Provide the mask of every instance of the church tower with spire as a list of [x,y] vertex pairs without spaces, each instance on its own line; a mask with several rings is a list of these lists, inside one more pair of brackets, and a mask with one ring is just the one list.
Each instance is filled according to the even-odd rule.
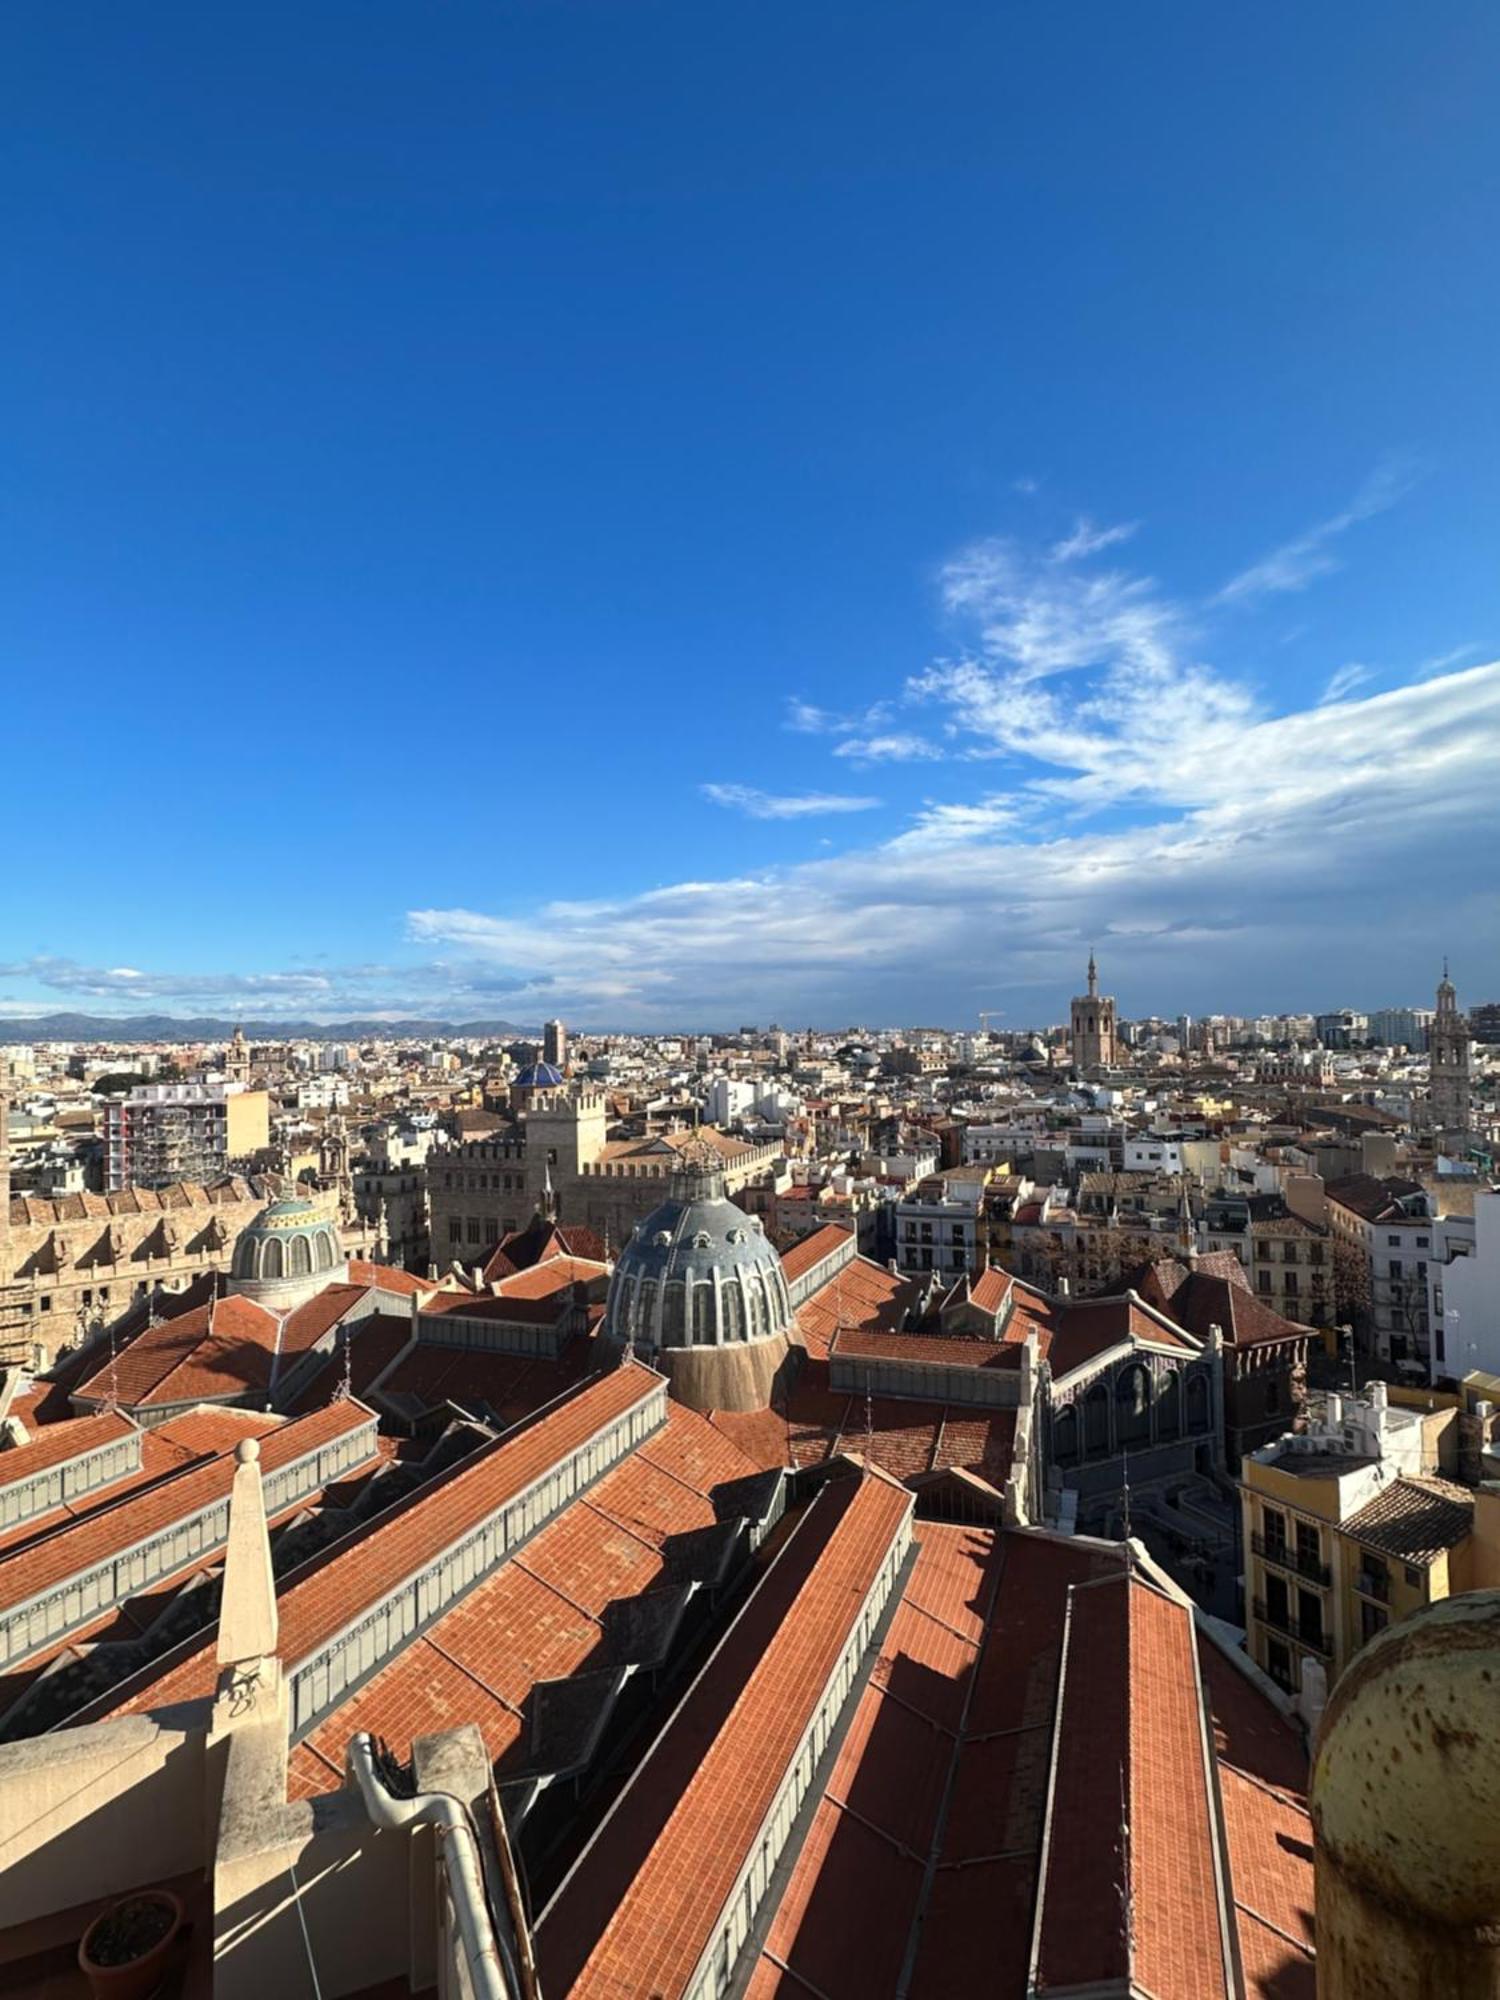
[[1116,1003],[1114,997],[1099,995],[1096,961],[1091,949],[1088,965],[1086,994],[1074,997],[1071,1003],[1071,1037],[1073,1066],[1081,1072],[1114,1066],[1116,1059]]
[[1429,1031],[1429,1095],[1432,1126],[1437,1143],[1463,1144],[1470,1131],[1470,1028],[1467,1018],[1458,1012],[1456,994],[1445,957],[1442,978],[1436,994],[1436,1012]]

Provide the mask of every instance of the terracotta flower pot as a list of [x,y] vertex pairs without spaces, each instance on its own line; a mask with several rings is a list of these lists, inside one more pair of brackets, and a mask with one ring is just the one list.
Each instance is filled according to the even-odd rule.
[[90,1923],[78,1945],[78,1963],[96,2000],[148,2000],[165,1977],[169,1955],[184,1927],[185,1913],[180,1899],[170,1891],[152,1888],[119,1898]]

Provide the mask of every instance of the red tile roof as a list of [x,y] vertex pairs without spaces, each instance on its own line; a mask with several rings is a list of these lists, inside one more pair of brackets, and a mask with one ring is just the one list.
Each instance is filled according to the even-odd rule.
[[[12,1557],[0,1567],[0,1587],[8,1604],[15,1605],[41,1595],[228,1494],[235,1465],[226,1454],[185,1469],[111,1506],[86,1515]],[[344,1402],[278,1426],[262,1438],[261,1469],[267,1474],[372,1419],[372,1413],[355,1403]]]
[[898,1332],[919,1295],[919,1287],[867,1259],[856,1256],[797,1308],[796,1324],[804,1344],[815,1357],[826,1356],[830,1340],[839,1326]]
[[[994,1532],[918,1523],[919,1559],[768,1932],[748,1993],[794,2000],[858,2000],[895,1990],[905,1966],[912,2000],[949,2000],[973,1993],[1018,2000],[1027,1992],[1034,1905],[1068,1593],[1125,1603],[1119,1549],[1027,1531]],[[1306,1784],[1306,1754],[1269,1698],[1211,1642],[1195,1640],[1188,1610],[1136,1583],[1127,1616],[1137,1630],[1079,1640],[1074,1706],[1061,1750],[1078,1763],[1080,1815],[1073,1843],[1052,1857],[1062,1875],[1091,1868],[1089,1843],[1108,1845],[1120,1810],[1106,1811],[1111,1755],[1120,1792],[1121,1742],[1130,1745],[1138,1980],[1166,2000],[1223,1992],[1222,1956],[1212,1950],[1217,1918],[1193,1646],[1201,1653],[1224,1781],[1230,1747],[1249,1767],[1227,1772],[1226,1820],[1236,1896],[1234,1915],[1253,2000],[1312,2000],[1311,1963],[1296,1941],[1310,1936],[1310,1851],[1300,1796],[1274,1789],[1279,1778]],[[1075,1943],[1084,1954],[1120,1946],[1120,1876],[1103,1869],[1100,1898],[1074,1895]],[[929,1802],[934,1783],[946,1787],[946,1806],[934,1821]],[[1088,1772],[1087,1737],[1102,1758]],[[1147,1914],[1159,1936],[1141,1937]]]
[[683,1992],[706,1947],[860,1609],[911,1510],[911,1496],[878,1476],[832,1481],[813,1504],[541,1919],[536,1937],[543,1989],[578,2000],[637,1993],[672,2000]]
[[1056,1747],[1047,1818],[1047,1862],[1038,1920],[1037,1988],[1040,1993],[1134,1980],[1160,2000],[1232,2000],[1216,1869],[1218,1831],[1202,1730],[1192,1613],[1136,1577],[1122,1576],[1073,1588],[1070,1597]]
[[782,1253],[783,1271],[789,1283],[806,1274],[825,1259],[846,1246],[851,1239],[851,1230],[836,1224],[826,1224],[799,1241]]
[[[473,1525],[491,1515],[598,1431],[661,1388],[661,1378],[639,1364],[597,1377],[524,1430],[497,1440],[308,1563],[278,1586],[279,1654],[291,1667],[299,1664],[352,1620],[422,1568]],[[107,1714],[132,1713],[212,1692],[215,1676],[214,1641],[210,1639],[155,1665],[124,1694],[111,1697]]]
[[101,1402],[113,1395],[121,1405],[191,1401],[253,1390],[264,1391],[270,1384],[280,1323],[277,1316],[249,1299],[232,1295],[142,1331],[111,1363],[107,1361],[78,1383],[73,1395]]
[[[651,1589],[660,1578],[661,1563],[651,1555],[670,1535],[711,1525],[717,1514],[710,1496],[715,1486],[752,1475],[754,1467],[713,1434],[704,1418],[671,1404],[666,1424],[522,1550],[474,1588],[352,1698],[322,1719],[306,1741],[322,1755],[325,1771],[311,1789],[324,1790],[340,1770],[349,1734],[366,1727],[404,1750],[411,1738],[462,1720],[476,1720],[502,1776],[525,1748],[525,1705],[538,1683],[586,1671],[603,1659],[603,1615],[609,1604]],[[458,1669],[471,1683],[471,1706],[454,1711],[452,1669]]]
[[387,1293],[407,1296],[430,1289],[427,1282],[401,1269],[359,1259],[350,1259],[347,1267],[349,1282],[366,1288],[373,1287]]
[[53,1467],[98,1450],[134,1432],[137,1428],[129,1419],[117,1413],[102,1413],[42,1427],[28,1443],[10,1447],[0,1452],[0,1486],[15,1484]]

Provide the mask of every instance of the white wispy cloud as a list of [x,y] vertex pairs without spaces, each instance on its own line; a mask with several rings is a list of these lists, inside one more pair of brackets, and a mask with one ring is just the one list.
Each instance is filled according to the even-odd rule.
[[[240,983],[263,982],[264,1011],[375,1012],[374,1003],[458,1019],[561,1013],[607,1026],[713,1025],[769,1009],[784,1018],[844,1022],[958,1017],[999,1001],[1017,1023],[1051,1020],[1095,941],[1109,985],[1130,1008],[1333,1004],[1362,964],[1379,992],[1418,999],[1444,943],[1464,942],[1458,969],[1474,988],[1500,978],[1500,887],[1479,859],[1500,843],[1500,661],[1463,668],[1441,657],[1403,685],[1372,693],[1357,663],[1328,664],[1299,707],[1283,714],[1253,680],[1212,664],[1213,606],[1189,601],[1100,548],[1057,560],[1057,547],[994,538],[959,551],[940,573],[949,656],[914,673],[899,696],[835,713],[800,703],[788,715],[849,765],[944,762],[945,792],[974,775],[973,795],[926,800],[890,839],[710,880],[684,873],[646,892],[474,909],[435,897],[406,917],[411,966],[185,975],[27,960],[23,978],[48,990],[117,996],[119,1006],[213,994],[221,1012]],[[872,808],[839,792],[781,795],[728,784],[709,792],[718,804],[768,819]]]
[[928,801],[917,815],[911,827],[887,842],[887,851],[896,854],[929,851],[991,839],[1016,827],[1026,815],[1025,804],[1007,795],[989,794],[972,803]]
[[1351,662],[1337,669],[1329,678],[1320,697],[1320,707],[1339,703],[1355,690],[1368,682],[1371,676],[1371,670],[1361,663]]
[[1346,507],[1279,547],[1230,579],[1217,594],[1219,603],[1245,603],[1266,595],[1303,590],[1319,577],[1339,568],[1339,558],[1331,545],[1355,525],[1393,507],[1413,485],[1416,474],[1414,468],[1406,462],[1388,458],[1375,470]]
[[751,786],[735,783],[705,783],[699,788],[711,802],[761,820],[787,820],[832,814],[860,813],[880,807],[882,801],[876,797],[813,792],[791,795],[771,794]]
[[918,733],[896,732],[871,736],[850,738],[835,745],[833,756],[861,763],[926,761],[941,758],[944,753],[942,748]]
[[787,698],[783,727],[792,732],[805,734],[846,735],[852,732],[874,728],[885,721],[891,712],[891,703],[880,700],[860,710],[844,713],[827,709],[794,696]]
[[1137,531],[1139,523],[1131,522],[1100,528],[1086,516],[1079,516],[1072,534],[1052,546],[1050,559],[1059,563],[1083,559],[1130,539]]
[[[1379,936],[1382,968],[1390,969],[1394,938],[1411,957],[1413,998],[1444,935],[1468,936],[1477,956],[1500,931],[1500,896],[1473,856],[1500,828],[1493,773],[1500,750],[1500,662],[1327,708],[1244,721],[1230,751],[1202,771],[1181,759],[1156,780],[1157,810],[1142,824],[1076,828],[996,824],[1007,801],[979,801],[967,834],[953,813],[929,806],[909,831],[874,847],[728,880],[686,883],[577,910],[556,903],[522,916],[436,908],[411,913],[412,936],[497,965],[497,1002],[516,1012],[534,991],[585,1016],[642,1024],[721,1020],[743,1009],[746,994],[776,994],[776,1012],[808,1019],[917,1019],[940,1002],[955,1019],[976,992],[1012,994],[1015,1019],[1053,1019],[1047,1004],[1028,1014],[1027,994],[1066,991],[1094,939],[1115,991],[1203,992],[1265,1005],[1340,988]],[[1136,781],[1136,753],[1121,745],[1123,773]],[[1439,875],[1450,888],[1436,900],[1430,886]],[[1063,786],[1080,774],[1062,765],[1056,775]]]
[[1433,677],[1444,673],[1481,650],[1477,644],[1468,643],[1422,661],[1417,674],[1421,678]]

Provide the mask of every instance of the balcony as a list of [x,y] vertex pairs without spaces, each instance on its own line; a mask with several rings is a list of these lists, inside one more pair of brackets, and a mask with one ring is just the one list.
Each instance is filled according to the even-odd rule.
[[1327,1589],[1331,1584],[1331,1570],[1329,1565],[1284,1543],[1268,1541],[1259,1534],[1251,1534],[1253,1552],[1262,1559]]
[[1299,1645],[1326,1658],[1331,1658],[1331,1644],[1320,1623],[1299,1620],[1290,1613],[1273,1613],[1262,1599],[1256,1598],[1253,1602],[1254,1615],[1257,1621],[1293,1640]]

